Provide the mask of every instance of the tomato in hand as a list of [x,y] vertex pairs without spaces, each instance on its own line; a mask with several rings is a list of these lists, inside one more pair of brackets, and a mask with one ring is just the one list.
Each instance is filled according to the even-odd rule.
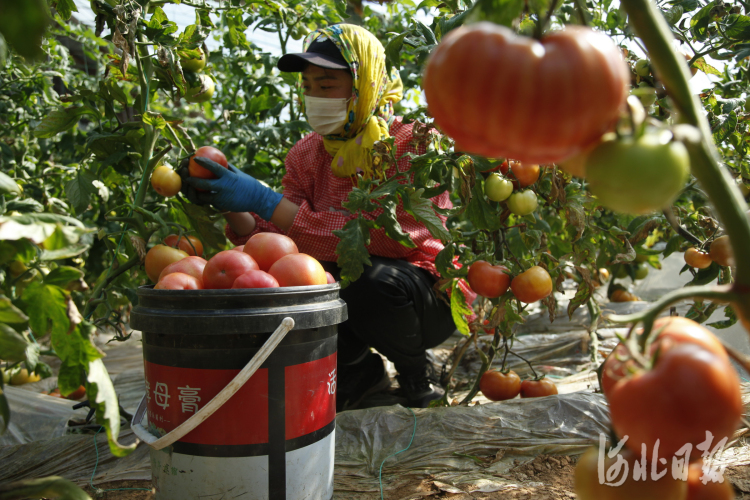
[[201,279],[199,279],[194,276],[180,272],[173,272],[162,277],[154,287],[154,290],[199,290],[204,288]]
[[687,482],[688,490],[686,500],[731,500],[735,499],[735,495],[733,487],[727,479],[722,477],[723,481],[713,481],[710,477],[704,485],[702,478],[704,476],[703,467],[703,461],[699,460],[690,464],[688,470],[688,478]]
[[178,235],[172,234],[164,238],[164,244],[168,246],[182,250],[189,255],[202,257],[204,248],[202,243],[196,236],[183,236],[178,239]]
[[293,240],[287,236],[282,234],[266,232],[261,232],[250,237],[244,246],[244,252],[250,255],[258,264],[261,270],[268,271],[277,260],[286,255],[299,253],[298,248]]
[[258,265],[251,256],[243,252],[239,252],[232,250],[226,250],[218,253],[209,260],[204,268],[203,277],[203,284],[205,289],[228,289],[232,287],[236,279],[243,274],[249,271],[259,269]]
[[564,30],[548,32],[541,40],[518,35],[508,28],[487,22],[462,26],[447,33],[430,56],[425,71],[423,81],[428,108],[437,125],[456,141],[456,149],[489,157],[504,157],[534,164],[555,163],[578,152],[596,141],[616,123],[630,88],[630,71],[615,43],[603,33],[579,26],[567,26]]
[[513,185],[510,180],[507,179],[496,173],[491,173],[485,181],[485,193],[490,200],[493,201],[500,202],[505,200],[513,193]]
[[507,202],[508,207],[512,213],[518,216],[524,216],[533,213],[536,209],[538,205],[537,197],[535,192],[531,190],[522,190],[524,191],[515,192],[510,196]]
[[278,281],[272,276],[266,272],[261,270],[252,270],[240,275],[234,282],[232,286],[233,289],[244,288],[248,289],[255,288],[274,288],[279,287]]
[[709,252],[710,258],[721,266],[734,266],[734,256],[733,251],[729,237],[725,235],[715,239],[711,243]]
[[684,254],[684,259],[686,264],[694,268],[701,269],[707,268],[711,265],[712,261],[709,253],[701,251],[692,247],[688,248]]
[[165,267],[159,275],[159,281],[161,281],[163,277],[169,274],[177,272],[184,273],[192,276],[199,280],[202,287],[203,273],[207,261],[201,257],[195,256],[188,256]]
[[484,396],[493,401],[501,401],[515,398],[519,394],[521,387],[521,380],[517,373],[511,370],[506,373],[494,370],[487,370],[480,379],[479,387]]
[[508,268],[501,265],[493,265],[485,261],[477,261],[470,265],[468,273],[467,280],[471,289],[479,295],[488,298],[496,298],[504,294],[509,289],[511,278]]
[[268,272],[276,279],[281,287],[294,286],[325,285],[327,282],[326,272],[320,263],[314,258],[306,254],[300,253],[284,255],[272,265]]
[[182,181],[179,174],[169,167],[170,166],[162,165],[155,168],[151,176],[151,184],[157,193],[165,197],[171,197],[176,195],[180,190],[182,186]]
[[647,453],[652,454],[655,444],[659,441],[659,455],[666,458],[673,455],[686,444],[693,444],[693,454],[701,454],[695,447],[706,439],[707,430],[714,436],[714,443],[731,436],[738,426],[743,412],[739,379],[733,366],[725,360],[698,345],[684,342],[660,352],[652,369],[641,370],[618,381],[608,394],[612,425],[618,436],[629,436],[626,447],[640,454],[642,445],[646,446]]
[[512,291],[518,300],[525,303],[532,303],[545,298],[551,294],[553,290],[553,286],[551,278],[548,272],[543,268],[539,266],[534,266],[513,278],[510,286]]
[[603,206],[616,212],[637,215],[658,211],[672,202],[683,189],[690,173],[690,163],[687,150],[681,142],[662,143],[661,134],[646,134],[636,140],[631,138],[602,141],[588,156],[586,162],[586,175],[591,193],[595,195]]
[[520,392],[521,398],[532,398],[549,396],[558,394],[558,390],[555,384],[549,378],[542,378],[538,380],[524,380],[521,385]]
[[205,179],[213,179],[217,177],[208,170],[198,164],[194,159],[196,157],[202,157],[213,161],[221,165],[225,168],[228,168],[228,163],[226,157],[223,152],[216,148],[211,146],[204,146],[197,149],[191,158],[188,167],[190,176]]
[[160,274],[165,267],[170,264],[189,256],[184,251],[161,244],[157,244],[148,251],[145,258],[145,269],[148,277],[154,283],[158,282]]

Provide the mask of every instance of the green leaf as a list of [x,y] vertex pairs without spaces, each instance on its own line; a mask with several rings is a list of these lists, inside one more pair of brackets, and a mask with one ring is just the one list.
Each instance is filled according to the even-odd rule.
[[25,213],[34,212],[39,213],[44,211],[44,206],[36,200],[32,198],[26,198],[22,199],[18,199],[9,201],[6,204],[6,212],[14,212]]
[[75,126],[83,115],[92,115],[97,119],[101,118],[99,112],[88,106],[74,106],[66,108],[61,107],[48,114],[34,130],[34,136],[38,138],[50,138]]
[[712,1],[698,11],[691,19],[690,24],[690,28],[694,36],[700,41],[707,39],[707,29],[712,19],[710,13],[716,2]]
[[496,230],[501,228],[502,224],[496,210],[489,204],[484,195],[483,181],[480,180],[481,175],[478,175],[477,180],[473,188],[473,194],[467,208],[466,215],[472,223],[477,229]]
[[572,321],[572,316],[575,310],[587,302],[591,296],[593,291],[592,289],[586,281],[587,280],[582,279],[578,286],[575,296],[571,299],[568,305],[567,312],[569,317]]
[[705,285],[710,283],[716,280],[719,276],[721,268],[718,264],[714,262],[708,268],[699,270],[696,274],[694,278],[688,283],[684,286],[694,286]]
[[339,238],[340,240],[336,247],[337,262],[338,266],[341,270],[341,286],[345,287],[359,278],[364,271],[364,265],[372,265],[369,257],[369,253],[366,247],[370,241],[369,226],[364,218],[360,217],[358,218],[349,220],[342,229],[333,231],[333,234]]
[[21,190],[19,185],[15,181],[15,180],[6,174],[0,171],[0,195],[7,194],[20,194]]
[[190,203],[182,203],[182,208],[193,229],[197,232],[200,240],[206,245],[210,247],[217,248],[224,246],[226,239],[224,232],[218,228],[210,218],[206,208]]
[[120,427],[120,418],[118,398],[110,377],[101,359],[97,359],[88,363],[87,376],[87,393],[91,406],[96,412],[96,422],[105,426],[111,453],[117,457],[123,457],[128,455],[136,449],[137,443],[127,446],[123,446],[118,442]]
[[55,0],[54,5],[55,8],[61,17],[65,21],[69,20],[73,12],[78,12],[77,6],[75,4],[74,0]]
[[28,342],[22,335],[12,328],[4,323],[0,323],[0,351],[3,360],[15,362],[22,361],[26,361],[26,353]]
[[724,19],[726,26],[723,31],[727,37],[737,40],[746,40],[750,39],[750,17],[739,14],[731,14]]
[[68,200],[76,213],[79,214],[83,213],[89,205],[91,196],[97,194],[97,189],[92,183],[97,180],[94,175],[87,171],[79,170],[75,176],[65,184],[65,193]]
[[424,187],[417,190],[411,188],[407,190],[408,195],[402,197],[404,209],[418,221],[424,224],[430,232],[433,237],[440,240],[444,243],[450,241],[450,234],[445,227],[443,222],[436,214],[433,208],[432,200],[423,198]]
[[403,45],[404,39],[408,33],[403,33],[396,36],[389,41],[385,48],[387,71],[390,74],[392,68],[400,69],[400,55]]
[[707,74],[711,74],[716,75],[721,77],[722,73],[712,66],[706,62],[704,56],[694,61],[693,66]]
[[44,54],[41,46],[43,36],[49,23],[48,8],[44,0],[0,0],[0,32],[10,47],[23,57],[31,59],[40,59]]
[[402,245],[408,248],[416,248],[417,246],[412,240],[409,234],[403,231],[401,225],[398,221],[396,211],[397,203],[394,197],[388,197],[381,203],[383,208],[383,213],[377,218],[376,223],[385,230],[386,235],[390,238],[398,242]]
[[65,259],[75,257],[83,253],[89,249],[91,245],[82,243],[78,243],[56,250],[43,250],[40,256],[40,260],[45,261],[49,261]]
[[66,355],[68,350],[73,345],[67,340],[67,335],[70,330],[71,323],[68,314],[66,297],[62,289],[56,286],[48,285],[38,282],[33,282],[23,291],[22,300],[27,304],[27,313],[29,317],[29,326],[38,338],[51,332],[52,336],[51,341],[56,353],[63,359]]
[[459,14],[438,18],[435,34],[437,41],[441,40],[448,32],[464,24],[471,14],[471,10],[467,10]]
[[143,122],[150,125],[154,127],[154,129],[160,130],[165,128],[167,123],[166,121],[160,113],[152,112],[146,112],[143,116]]
[[711,130],[716,144],[720,144],[725,141],[728,137],[736,131],[738,123],[738,118],[736,112],[733,111],[728,114],[717,116],[712,124]]
[[359,211],[369,212],[373,211],[379,207],[371,201],[369,193],[357,187],[353,187],[348,196],[347,200],[341,204],[342,206],[351,213],[361,212]]
[[19,324],[25,323],[29,320],[28,316],[14,305],[9,298],[2,295],[0,295],[0,323]]
[[437,45],[438,42],[432,30],[426,25],[422,22],[418,20],[414,20],[414,22],[417,27],[428,45]]
[[732,306],[726,306],[724,309],[724,314],[727,319],[720,321],[706,324],[712,327],[718,329],[723,329],[728,328],[736,324],[738,319],[734,310]]
[[457,328],[463,335],[470,335],[470,330],[466,316],[470,316],[473,312],[466,303],[466,298],[462,290],[459,285],[459,280],[455,279],[452,284],[450,301],[451,305],[451,311],[452,317]]
[[6,499],[39,498],[60,498],[66,500],[91,500],[91,498],[80,488],[73,483],[61,477],[55,476],[50,476],[45,478],[33,479],[27,479],[0,485],[0,498]]
[[511,27],[514,20],[520,16],[524,8],[525,4],[525,0],[478,0],[471,9],[471,22],[488,21],[508,27]]
[[76,282],[82,279],[84,275],[83,271],[69,266],[61,266],[54,269],[48,274],[45,276],[43,282],[48,285],[55,285],[65,289],[71,282]]

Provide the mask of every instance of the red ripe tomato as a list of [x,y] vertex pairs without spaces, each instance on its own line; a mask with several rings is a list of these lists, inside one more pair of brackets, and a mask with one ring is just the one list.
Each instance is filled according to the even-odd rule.
[[203,273],[207,261],[201,257],[195,256],[189,256],[171,264],[165,267],[160,274],[159,281],[161,281],[166,275],[178,272],[188,274],[198,279],[202,285]]
[[618,455],[626,461],[627,467],[623,465],[616,477],[607,478],[606,474],[614,465],[618,457],[610,457],[604,452],[604,482],[616,484],[622,479],[622,473],[627,469],[627,476],[622,485],[614,486],[599,483],[599,449],[593,446],[580,457],[576,466],[574,479],[576,496],[580,500],[685,500],[687,488],[687,482],[674,478],[669,467],[661,465],[657,465],[657,472],[668,471],[661,479],[654,481],[651,472],[651,464],[647,464],[646,477],[635,481],[634,476],[634,470],[635,462],[640,460],[640,454],[636,456],[626,449]]
[[189,255],[202,257],[204,248],[202,243],[196,236],[183,236],[178,239],[178,235],[172,234],[164,238],[164,244],[173,248],[178,248]]
[[510,286],[511,277],[508,268],[501,265],[493,265],[485,261],[475,261],[469,268],[467,279],[472,290],[478,294],[487,298],[496,298],[504,294]]
[[547,378],[543,378],[539,380],[524,380],[521,385],[520,392],[521,398],[532,398],[549,396],[558,394],[558,390],[555,384]]
[[723,482],[708,480],[705,485],[701,479],[703,476],[703,460],[690,463],[688,470],[688,478],[687,482],[688,490],[686,500],[733,500],[735,497],[734,490],[729,481],[722,477]]
[[507,157],[534,164],[555,163],[573,155],[597,141],[617,120],[630,88],[630,72],[619,49],[608,36],[585,27],[573,26],[547,34],[541,41],[518,35],[508,28],[487,22],[481,22],[451,30],[430,56],[424,75],[424,88],[429,110],[438,126],[456,141],[456,149],[491,157]]
[[244,288],[274,288],[279,287],[278,281],[272,276],[266,272],[261,270],[252,270],[240,275],[234,282],[232,286],[233,289]]
[[332,284],[336,283],[336,281],[332,274],[328,272],[326,272],[327,284]]
[[690,247],[692,248],[688,248],[684,254],[684,259],[686,263],[693,268],[702,269],[708,268],[711,264],[712,260],[709,253],[703,252],[695,248]]
[[510,286],[512,291],[518,300],[525,303],[532,303],[545,298],[551,294],[553,289],[552,281],[548,272],[543,268],[539,266],[534,266],[514,278],[513,279]]
[[64,396],[66,399],[73,400],[79,400],[83,398],[86,394],[86,389],[84,385],[80,385],[79,387],[72,392]]
[[193,276],[179,272],[173,272],[163,277],[154,287],[155,290],[199,290],[204,288],[201,280]]
[[221,165],[225,168],[228,168],[228,163],[226,157],[223,152],[216,148],[211,146],[204,146],[197,149],[195,153],[190,159],[188,168],[190,176],[199,178],[208,179],[216,178],[216,176],[208,170],[198,164],[194,160],[195,156],[206,158],[215,162]]
[[680,448],[689,443],[693,445],[693,455],[701,454],[695,447],[706,439],[707,430],[714,436],[714,444],[726,437],[730,437],[739,425],[743,410],[739,379],[733,366],[725,360],[698,345],[687,343],[680,343],[660,354],[651,370],[641,370],[617,382],[608,395],[612,425],[618,436],[628,436],[627,447],[637,453],[641,453],[641,446],[645,444],[648,454],[653,454],[655,443],[659,442],[659,456],[664,457],[674,456]]
[[256,234],[249,238],[244,247],[244,252],[252,256],[258,264],[261,270],[268,271],[277,260],[286,255],[299,253],[297,246],[291,238],[282,234],[266,232],[262,232]]
[[321,264],[314,258],[306,254],[300,253],[284,255],[272,265],[268,272],[276,278],[280,287],[293,286],[326,285],[327,281],[326,273]]
[[540,175],[540,166],[536,164],[523,163],[518,161],[512,161],[508,162],[507,160],[501,164],[500,169],[503,175],[508,175],[508,171],[510,171],[510,177],[516,189],[528,187],[536,182]]
[[187,252],[161,244],[157,244],[148,251],[145,260],[145,269],[149,279],[155,283],[157,282],[162,271],[167,265],[178,261],[188,256]]
[[259,269],[258,265],[251,256],[243,252],[239,252],[232,250],[226,250],[218,253],[208,261],[204,269],[203,276],[203,284],[205,289],[228,289],[232,287],[236,279],[246,272]]
[[712,260],[722,266],[734,266],[734,259],[733,250],[728,236],[725,235],[715,239],[711,244],[709,254]]
[[521,389],[521,380],[517,373],[511,370],[505,373],[494,370],[488,370],[481,376],[479,387],[484,396],[493,401],[501,401],[515,398],[519,393]]

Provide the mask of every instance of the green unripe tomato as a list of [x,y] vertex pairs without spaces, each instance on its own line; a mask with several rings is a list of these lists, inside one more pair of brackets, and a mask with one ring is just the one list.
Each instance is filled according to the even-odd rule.
[[690,169],[688,152],[683,144],[678,142],[667,142],[670,137],[659,134],[646,134],[638,139],[628,138],[602,142],[589,155],[587,162],[586,175],[591,193],[595,195],[603,206],[611,210],[627,214],[639,215],[657,211],[670,204],[682,190],[689,176]]
[[616,278],[621,279],[628,277],[628,273],[627,266],[625,265],[620,265],[617,270]]
[[650,75],[650,66],[649,68],[650,62],[646,59],[638,59],[635,64],[635,70],[636,74],[642,77],[646,77]]
[[641,84],[639,86],[631,90],[631,94],[637,96],[645,108],[652,105],[656,102],[657,98],[657,90],[653,87],[647,85]]
[[490,200],[498,202],[506,200],[513,192],[513,185],[511,181],[496,173],[491,173],[485,181],[485,193]]
[[215,85],[212,79],[205,75],[200,75],[199,84],[188,88],[185,97],[185,101],[192,103],[200,103],[205,102],[211,99],[215,91]]
[[538,205],[537,197],[535,192],[531,190],[524,190],[511,194],[507,201],[508,207],[512,213],[518,216],[524,216],[533,213],[536,209]]
[[648,274],[649,272],[648,265],[644,263],[641,263],[637,265],[635,272],[635,279],[637,280],[641,280],[645,278]]
[[183,69],[188,71],[199,72],[205,68],[206,64],[206,56],[204,52],[201,48],[196,49],[200,52],[200,58],[180,58],[180,63]]

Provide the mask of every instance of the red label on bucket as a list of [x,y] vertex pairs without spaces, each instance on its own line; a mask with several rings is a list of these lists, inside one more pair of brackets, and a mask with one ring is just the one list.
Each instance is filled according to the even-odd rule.
[[[169,367],[144,361],[148,407],[148,422],[167,433],[186,420],[200,409],[225,387],[241,370],[200,369]],[[268,370],[259,369],[235,395],[204,422],[180,440],[182,442],[211,445],[241,445],[268,443]]]
[[286,440],[292,439],[308,434],[324,427],[333,421],[336,413],[335,406],[335,397],[337,381],[337,357],[335,353],[324,358],[297,365],[285,367],[285,382]]

